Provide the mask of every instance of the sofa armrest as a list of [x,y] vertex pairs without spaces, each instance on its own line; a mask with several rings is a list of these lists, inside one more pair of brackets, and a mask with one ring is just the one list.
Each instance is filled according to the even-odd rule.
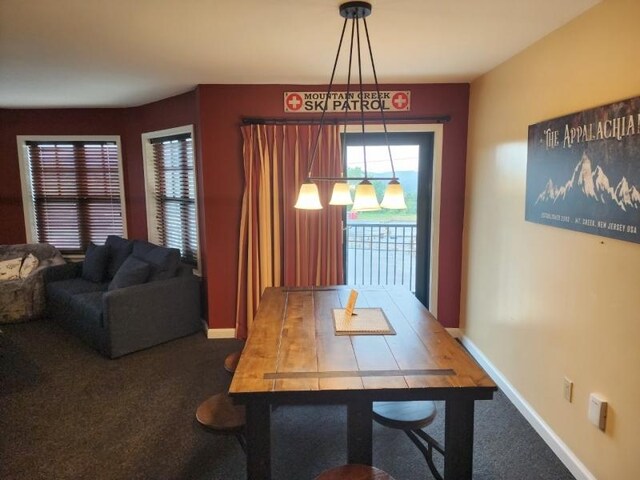
[[74,262],[65,264],[53,266],[45,268],[42,273],[45,284],[57,281],[65,280],[81,276],[82,270],[83,262]]
[[109,338],[108,355],[113,358],[193,333],[203,328],[200,318],[200,304],[199,283],[194,275],[177,277],[109,291],[103,295],[103,313],[104,325],[108,332]]

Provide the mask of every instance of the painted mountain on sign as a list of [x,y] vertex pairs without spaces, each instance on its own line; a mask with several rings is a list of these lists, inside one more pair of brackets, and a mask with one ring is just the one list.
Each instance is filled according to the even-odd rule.
[[587,199],[600,204],[617,206],[621,210],[625,212],[636,211],[640,210],[640,192],[635,185],[630,185],[624,175],[615,188],[611,186],[609,179],[604,171],[599,165],[592,170],[592,162],[585,152],[576,166],[570,179],[563,184],[555,185],[553,181],[549,179],[544,189],[538,196],[535,204],[550,202],[554,204],[568,200],[574,201]]

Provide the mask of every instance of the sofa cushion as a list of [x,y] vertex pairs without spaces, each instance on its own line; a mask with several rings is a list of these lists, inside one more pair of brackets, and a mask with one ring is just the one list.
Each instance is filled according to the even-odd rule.
[[51,299],[63,301],[69,301],[75,295],[96,292],[102,293],[107,290],[107,283],[97,283],[85,280],[82,278],[73,278],[65,280],[51,282],[46,284],[47,296]]
[[102,282],[105,276],[109,252],[109,247],[106,245],[102,246],[98,246],[92,243],[90,243],[87,249],[83,265],[82,275],[83,279],[98,283]]
[[122,288],[134,285],[145,283],[149,276],[151,268],[149,264],[144,261],[131,256],[129,256],[124,262],[118,270],[113,279],[108,286],[108,290],[112,290],[118,288]]
[[105,245],[109,246],[109,257],[106,274],[108,279],[113,279],[118,270],[132,252],[133,248],[133,241],[114,235],[109,235],[106,240]]
[[24,259],[20,268],[20,272],[19,274],[21,279],[25,279],[38,267],[39,263],[39,259],[30,252]]
[[148,242],[140,241],[134,241],[133,256],[150,264],[151,269],[149,281],[162,280],[172,278],[176,275],[180,262],[180,251],[176,249],[157,246]]
[[17,258],[10,259],[8,260],[0,261],[0,280],[15,280],[20,278],[20,269],[22,262],[22,256]]
[[85,293],[73,295],[69,299],[72,310],[75,316],[81,318],[86,327],[94,326],[94,328],[98,326],[103,327],[103,304],[102,302],[103,292],[88,292],[90,293]]

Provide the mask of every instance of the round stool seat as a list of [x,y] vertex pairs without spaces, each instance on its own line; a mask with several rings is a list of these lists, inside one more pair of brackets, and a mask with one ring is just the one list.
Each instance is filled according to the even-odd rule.
[[414,430],[421,429],[432,423],[436,416],[436,409],[434,401],[392,401],[388,402],[373,402],[373,417],[375,421],[390,428],[405,430]]
[[225,358],[224,363],[224,369],[230,373],[234,373],[237,367],[242,351],[238,351],[230,354]]
[[370,466],[354,464],[349,465],[345,465],[327,470],[317,476],[315,480],[395,480],[392,476],[380,469]]
[[234,404],[226,393],[221,393],[213,396],[201,403],[196,412],[196,418],[199,423],[206,428],[219,432],[227,433],[233,433],[243,429],[246,423],[245,416],[245,407]]

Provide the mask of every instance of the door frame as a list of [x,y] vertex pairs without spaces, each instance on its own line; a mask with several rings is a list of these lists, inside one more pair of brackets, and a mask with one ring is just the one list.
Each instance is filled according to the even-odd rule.
[[[437,319],[438,313],[439,269],[440,212],[441,200],[442,161],[444,124],[392,124],[387,126],[387,132],[392,133],[433,133],[433,149],[431,203],[431,212],[429,266],[429,310]],[[384,132],[383,124],[367,124],[365,133],[377,133]],[[347,125],[346,133],[356,133],[361,132],[361,126],[355,125]]]

